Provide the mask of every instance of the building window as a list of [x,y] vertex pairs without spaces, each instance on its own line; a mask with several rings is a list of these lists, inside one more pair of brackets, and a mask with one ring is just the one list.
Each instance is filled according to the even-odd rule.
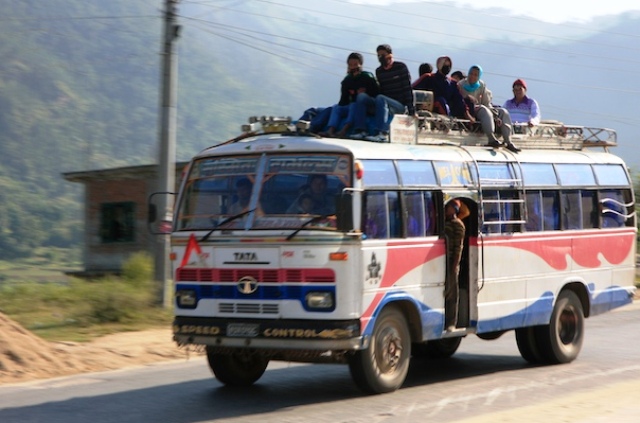
[[118,203],[105,203],[101,205],[101,212],[100,227],[101,239],[103,243],[130,242],[134,241],[135,203],[131,202],[120,202]]

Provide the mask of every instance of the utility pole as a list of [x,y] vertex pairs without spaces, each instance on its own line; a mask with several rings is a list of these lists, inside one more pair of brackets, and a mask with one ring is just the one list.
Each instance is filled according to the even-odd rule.
[[[177,59],[175,49],[175,43],[179,35],[180,26],[176,24],[176,5],[180,0],[165,0],[161,86],[161,113],[159,137],[158,191],[166,193],[175,192],[176,130],[177,106]],[[170,251],[170,235],[160,235],[156,237],[157,244],[155,254],[155,279],[161,286],[162,303],[164,307],[171,307],[172,280],[169,257]],[[158,217],[163,221],[172,221],[174,195],[158,195]]]

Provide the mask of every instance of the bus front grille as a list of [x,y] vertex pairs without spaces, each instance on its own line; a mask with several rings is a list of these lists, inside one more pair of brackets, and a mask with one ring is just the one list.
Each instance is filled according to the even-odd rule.
[[279,308],[278,304],[250,303],[231,303],[226,302],[222,303],[219,303],[219,313],[229,313],[233,314],[237,313],[248,314],[279,314]]

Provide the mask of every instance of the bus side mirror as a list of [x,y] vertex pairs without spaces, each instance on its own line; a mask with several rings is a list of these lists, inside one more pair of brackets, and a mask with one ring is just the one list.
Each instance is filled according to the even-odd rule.
[[336,196],[336,212],[337,228],[339,231],[346,232],[353,230],[353,191],[343,191],[340,195]]
[[153,202],[154,197],[161,195],[164,196],[175,196],[177,193],[169,192],[157,192],[150,195],[147,202],[147,224],[149,233],[156,235],[166,235],[171,233],[172,222],[170,217],[162,216],[158,217],[158,206]]
[[148,223],[152,223],[156,221],[157,217],[157,208],[155,204],[149,204],[148,207]]

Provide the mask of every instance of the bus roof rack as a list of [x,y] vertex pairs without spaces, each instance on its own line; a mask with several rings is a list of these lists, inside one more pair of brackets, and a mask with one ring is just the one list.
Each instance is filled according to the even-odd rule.
[[[473,123],[467,120],[420,111],[418,119],[405,115],[395,115],[391,123],[390,143],[472,146],[481,146],[486,144],[486,136],[483,134],[479,123]],[[608,151],[609,147],[617,146],[617,135],[614,129],[569,125],[553,120],[544,120],[540,124],[530,127],[519,123],[513,126],[514,133],[511,139],[520,149],[538,149],[579,150],[596,147]],[[278,133],[296,135],[304,134],[318,136],[310,132],[310,122],[304,120],[294,121],[289,117],[261,116],[251,116],[248,124],[242,125],[242,135],[224,143],[239,141],[259,134]]]
[[[402,115],[395,115],[391,124],[390,137],[391,143],[420,144],[454,144],[466,146],[482,145],[486,144],[486,137],[483,133],[479,123],[472,123],[467,120],[429,113],[420,112],[421,116],[417,120],[410,116]],[[511,139],[520,149],[543,149],[576,150],[593,147],[604,148],[607,152],[609,147],[617,146],[617,135],[614,129],[571,125],[566,125],[558,121],[545,120],[539,124],[531,127],[523,124],[514,124],[513,129],[514,133]]]

